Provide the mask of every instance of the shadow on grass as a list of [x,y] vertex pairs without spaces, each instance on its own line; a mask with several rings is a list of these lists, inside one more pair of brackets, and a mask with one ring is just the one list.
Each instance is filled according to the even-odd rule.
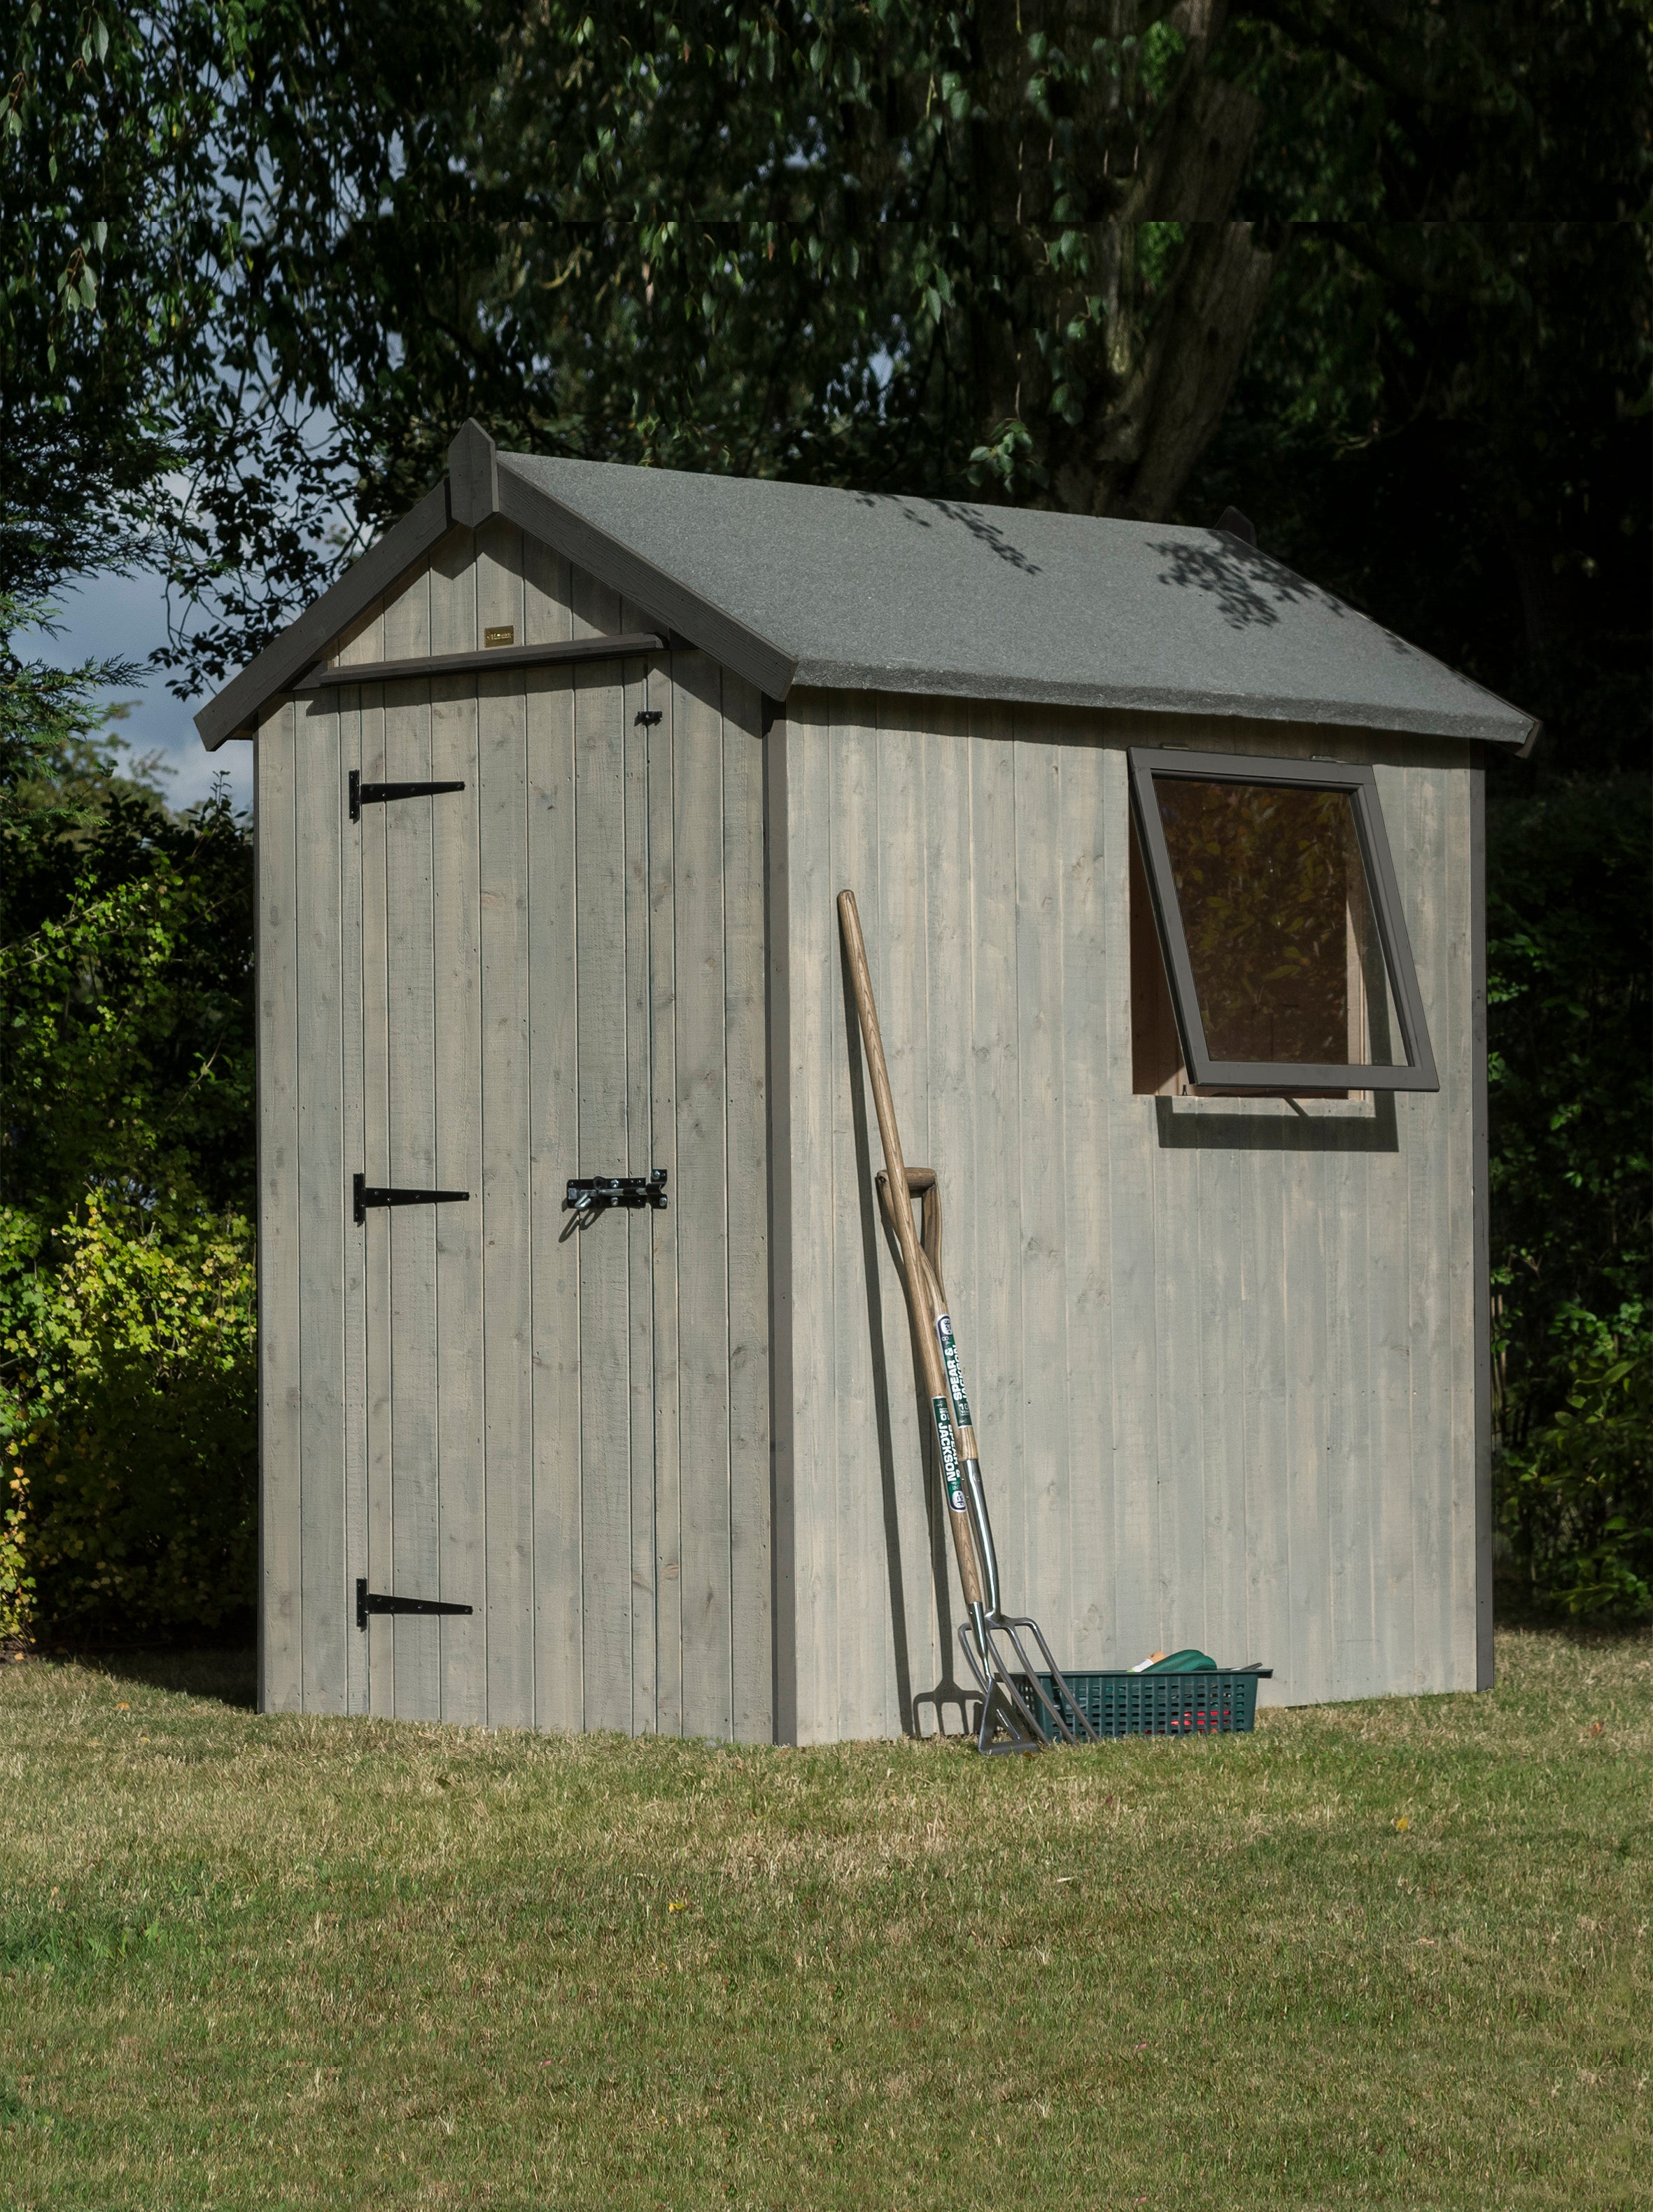
[[1522,1594],[1508,1593],[1499,1585],[1495,1603],[1495,1625],[1499,1632],[1534,1632],[1553,1636],[1583,1649],[1616,1645],[1640,1638],[1653,1638],[1653,1620],[1613,1613],[1578,1616],[1534,1605]]
[[38,1659],[76,1663],[119,1680],[216,1701],[252,1711],[257,1705],[257,1656],[252,1646],[229,1648],[64,1647],[39,1650],[33,1656]]

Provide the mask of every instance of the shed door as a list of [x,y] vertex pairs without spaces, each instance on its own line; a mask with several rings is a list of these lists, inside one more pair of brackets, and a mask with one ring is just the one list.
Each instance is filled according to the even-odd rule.
[[675,1211],[610,1211],[579,1228],[563,1204],[570,1176],[667,1175],[676,1200],[670,1086],[654,1084],[651,991],[650,747],[670,737],[647,722],[647,672],[640,661],[362,687],[360,755],[363,783],[463,783],[463,791],[374,799],[360,808],[362,1171],[368,1188],[465,1191],[465,1199],[368,1207],[360,1225],[367,1515],[359,1575],[374,1595],[470,1606],[471,1613],[370,1613],[366,1629],[370,1709],[395,1715],[502,1724],[649,1730],[660,1724],[656,1592],[678,1572],[670,1540],[656,1540],[662,1440],[657,1437],[656,1279],[675,1279]]

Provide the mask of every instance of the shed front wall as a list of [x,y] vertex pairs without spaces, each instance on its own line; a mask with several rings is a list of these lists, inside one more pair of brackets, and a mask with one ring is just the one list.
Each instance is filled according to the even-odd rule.
[[[835,895],[849,885],[860,901],[907,1161],[939,1170],[945,1200],[945,1267],[1011,1605],[1038,1617],[1064,1665],[1111,1668],[1184,1645],[1273,1665],[1275,1703],[1474,1687],[1488,1677],[1484,1349],[1484,1231],[1474,1188],[1482,1060],[1476,928],[1480,769],[1463,744],[1230,720],[1094,716],[880,696],[794,693],[771,770],[771,843],[785,823],[772,990],[777,1111],[776,1362],[791,1421],[777,1427],[778,1725],[805,1742],[960,1726],[957,1594],[943,1543],[899,1277],[876,1212],[869,1174],[882,1163],[839,952]],[[1127,744],[1139,743],[1373,763],[1441,1079],[1440,1092],[1307,1103],[1133,1096]]]
[[[262,1458],[262,1698],[264,1708],[768,1739],[771,1684],[761,718],[757,695],[697,653],[374,684],[373,661],[474,648],[494,624],[531,643],[654,627],[641,613],[501,520],[452,534],[326,657],[362,665],[362,683],[275,705],[257,741]],[[564,1186],[572,1175],[641,1174],[667,1169],[667,1211],[608,1213],[569,1237]],[[349,1213],[352,1174],[371,1183],[468,1189],[469,1203]],[[355,1618],[356,1578],[378,1591],[471,1604],[471,1616]],[[465,792],[347,811],[349,772],[374,781],[462,780]]]

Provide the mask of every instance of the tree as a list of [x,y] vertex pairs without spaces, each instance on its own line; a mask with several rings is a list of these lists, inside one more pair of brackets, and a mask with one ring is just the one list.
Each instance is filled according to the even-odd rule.
[[[1257,104],[1206,70],[1222,7],[1185,0],[1027,0],[1018,18],[999,7],[851,4],[576,9],[501,0],[241,6],[174,0],[143,16],[33,0],[16,38],[0,210],[18,245],[3,325],[0,583],[40,591],[89,562],[161,558],[197,618],[170,655],[185,690],[239,663],[313,592],[330,565],[423,488],[459,422],[477,412],[505,437],[585,453],[1053,502],[1090,511],[1164,512],[1219,414],[1273,262],[1273,248],[1225,221],[1257,120]],[[53,465],[68,445],[84,455],[77,483]]]

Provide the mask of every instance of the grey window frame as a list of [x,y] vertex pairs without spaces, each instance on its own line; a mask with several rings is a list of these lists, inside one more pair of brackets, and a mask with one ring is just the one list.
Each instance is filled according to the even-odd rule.
[[[1133,746],[1127,749],[1133,809],[1186,1070],[1193,1088],[1271,1092],[1369,1091],[1436,1092],[1439,1085],[1373,769],[1370,766]],[[1152,788],[1157,775],[1204,781],[1268,783],[1346,792],[1351,797],[1356,830],[1405,1054],[1405,1066],[1314,1065],[1214,1060],[1209,1055],[1169,851]]]

